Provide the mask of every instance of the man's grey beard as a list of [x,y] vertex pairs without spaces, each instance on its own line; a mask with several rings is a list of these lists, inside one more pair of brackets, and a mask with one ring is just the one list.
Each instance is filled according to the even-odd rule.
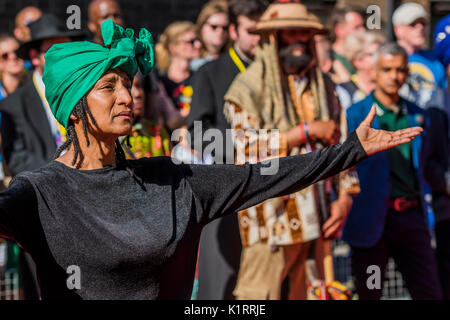
[[308,53],[304,52],[300,55],[293,55],[293,51],[299,44],[293,44],[279,50],[279,56],[284,67],[288,70],[296,70],[299,72],[307,66],[311,62],[312,58]]

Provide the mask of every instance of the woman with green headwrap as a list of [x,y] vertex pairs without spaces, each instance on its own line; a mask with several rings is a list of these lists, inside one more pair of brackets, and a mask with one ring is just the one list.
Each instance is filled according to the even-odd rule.
[[421,128],[411,128],[396,132],[377,131],[370,128],[370,123],[375,116],[375,109],[345,143],[306,155],[282,158],[272,162],[279,165],[272,175],[263,175],[265,164],[227,165],[198,165],[176,164],[168,156],[127,161],[118,141],[119,137],[129,134],[132,128],[131,97],[131,80],[139,67],[143,74],[150,72],[153,64],[152,38],[149,32],[143,29],[136,40],[131,29],[124,30],[109,20],[102,24],[102,33],[106,47],[87,42],[56,44],[46,54],[46,64],[43,79],[46,86],[46,96],[56,119],[68,130],[68,140],[57,153],[55,161],[33,172],[25,172],[16,176],[6,191],[0,194],[0,236],[13,239],[31,254],[36,263],[41,293],[43,299],[189,299],[192,289],[198,243],[202,227],[213,219],[245,209],[269,198],[289,194],[356,164],[374,152],[407,142],[420,133]]

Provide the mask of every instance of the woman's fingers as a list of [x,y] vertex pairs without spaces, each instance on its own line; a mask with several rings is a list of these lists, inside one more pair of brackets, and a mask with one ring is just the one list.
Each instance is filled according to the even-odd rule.
[[398,130],[394,132],[392,132],[393,136],[393,137],[397,138],[398,137],[414,137],[420,134],[424,130],[420,127],[412,127],[410,128],[409,128]]
[[370,111],[366,117],[363,121],[362,124],[366,125],[366,126],[370,127],[372,123],[375,118],[376,114],[376,109],[375,105],[373,105]]

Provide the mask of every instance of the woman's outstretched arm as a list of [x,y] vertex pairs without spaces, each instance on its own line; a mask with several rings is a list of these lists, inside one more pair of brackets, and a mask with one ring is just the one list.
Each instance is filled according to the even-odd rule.
[[179,165],[193,192],[197,207],[202,208],[198,220],[206,222],[223,215],[239,211],[255,205],[267,199],[294,193],[318,181],[332,176],[359,163],[369,155],[410,141],[423,130],[417,127],[391,132],[373,129],[369,126],[375,117],[375,108],[372,109],[368,116],[343,144],[329,147],[309,154],[287,157],[272,160],[271,166],[278,161],[277,169],[270,174],[263,175],[262,172],[267,172],[268,165],[261,163],[240,166],[228,165]]

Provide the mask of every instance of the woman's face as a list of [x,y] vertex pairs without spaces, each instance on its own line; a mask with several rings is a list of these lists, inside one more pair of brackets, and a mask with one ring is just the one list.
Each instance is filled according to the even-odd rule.
[[181,34],[175,43],[171,45],[170,49],[172,56],[186,59],[190,60],[195,59],[200,57],[201,42],[197,34],[194,30],[184,32],[182,35]]
[[380,45],[380,44],[375,42],[365,46],[363,50],[363,51],[353,62],[357,70],[360,70],[365,72],[371,75],[374,81],[375,79],[375,73],[374,56],[376,52]]
[[209,17],[207,21],[203,26],[201,30],[202,39],[206,46],[208,48],[212,47],[220,49],[224,46],[228,38],[228,29],[229,21],[227,15],[223,13],[218,13]]
[[105,73],[97,82],[87,95],[87,102],[92,115],[96,122],[97,126],[92,125],[88,116],[90,126],[90,130],[92,134],[100,139],[109,137],[113,140],[120,136],[130,135],[132,126],[133,118],[132,105],[133,101],[131,93],[132,83],[125,72],[115,69]]
[[133,99],[133,103],[132,110],[135,118],[143,116],[145,111],[145,93],[143,88],[142,85],[140,77],[136,76],[135,76],[132,87],[131,92],[131,94]]
[[0,71],[4,73],[8,73],[12,75],[18,75],[22,74],[24,67],[24,61],[18,57],[15,53],[19,46],[18,42],[12,38],[8,38],[0,43]]

